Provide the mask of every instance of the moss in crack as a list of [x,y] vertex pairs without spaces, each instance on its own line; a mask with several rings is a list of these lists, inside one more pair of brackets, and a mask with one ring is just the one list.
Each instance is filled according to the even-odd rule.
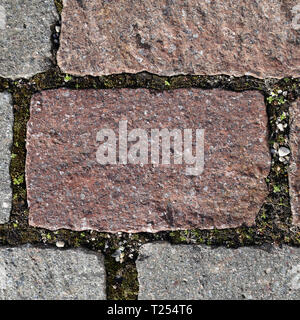
[[268,178],[269,184],[270,194],[266,202],[266,209],[263,215],[259,215],[257,219],[258,232],[265,236],[269,235],[275,242],[297,244],[297,240],[299,236],[299,228],[292,227],[292,220],[289,195],[288,174],[289,157],[280,158],[278,154],[278,149],[282,146],[289,147],[289,103],[295,99],[299,93],[299,79],[289,80],[285,79],[278,82],[271,88],[267,92],[265,98],[269,120],[269,130],[270,134],[269,143],[271,148],[272,160],[272,165],[270,174]]
[[63,0],[54,0],[55,5],[57,10],[59,14],[60,15],[61,15],[63,8]]
[[138,293],[138,276],[135,264],[135,261],[125,259],[122,263],[116,262],[114,257],[106,255],[105,258],[105,266],[107,274],[107,300],[136,300]]
[[[13,132],[14,134],[12,152],[13,156],[11,162],[11,175],[13,183],[13,188],[13,192],[15,196],[17,194],[21,192],[23,196],[23,190],[26,189],[24,178],[25,170],[25,164],[26,150],[25,146],[26,136],[26,124],[29,119],[29,105],[32,93],[27,86],[23,86],[20,88],[14,88],[13,93],[14,117],[14,123]],[[24,177],[21,181],[20,177]],[[16,181],[20,183],[14,183]],[[21,197],[25,200],[27,199]]]
[[46,72],[37,75],[30,80],[30,84],[35,87],[36,90],[41,90],[58,88],[63,86],[68,88],[77,89],[105,89],[128,88],[147,88],[151,90],[171,90],[181,88],[199,88],[206,89],[217,88],[234,91],[255,90],[263,91],[267,89],[262,81],[248,77],[233,78],[226,76],[184,76],[162,77],[144,72],[136,74],[119,74],[107,76],[95,77],[91,76],[79,77],[65,74],[60,71],[58,67],[54,67]]
[[6,79],[0,77],[0,92],[7,90],[10,88],[10,81]]
[[33,235],[24,236],[27,234],[27,218],[28,214],[26,194],[25,173],[25,164],[26,150],[25,146],[26,136],[26,124],[29,118],[29,105],[31,97],[31,91],[26,80],[14,81],[11,92],[13,96],[14,123],[13,128],[13,138],[12,155],[10,167],[10,172],[12,183],[13,194],[11,219],[7,232],[7,241],[9,244],[23,242],[25,236],[25,241],[30,240],[31,243],[37,240],[37,234],[35,231]]

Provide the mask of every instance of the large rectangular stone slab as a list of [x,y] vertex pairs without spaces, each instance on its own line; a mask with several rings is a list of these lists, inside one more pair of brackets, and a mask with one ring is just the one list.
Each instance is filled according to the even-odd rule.
[[6,92],[0,94],[0,224],[8,222],[10,214],[11,208],[12,197],[11,180],[9,170],[11,158],[11,148],[13,140],[13,111],[12,98],[10,94]]
[[[113,232],[152,232],[192,228],[222,228],[253,225],[257,214],[267,194],[265,179],[269,173],[270,159],[267,141],[267,118],[263,96],[255,91],[239,93],[219,90],[182,89],[160,92],[153,92],[146,89],[80,90],[59,89],[41,92],[33,96],[30,109],[30,119],[28,123],[27,142],[26,177],[30,225],[52,229],[66,228],[76,230],[93,230]],[[174,154],[178,155],[178,148],[172,143],[170,164],[162,158],[157,161],[152,156],[150,133],[152,129],[178,130],[182,139],[185,128],[192,130],[195,140],[195,131],[200,129],[199,150],[197,157],[200,161],[204,154],[204,171],[198,175],[190,175],[189,169],[196,166],[187,164],[185,156],[181,164],[174,164]],[[130,141],[124,148],[128,153],[127,164],[122,164],[124,151],[116,151],[115,164],[101,162],[96,156],[105,145],[98,135],[101,129],[111,129],[117,140],[127,134],[119,133],[120,121],[127,121],[128,137],[133,134],[132,129],[143,129],[146,136],[144,142],[150,154],[148,160],[131,162],[133,149],[138,144]],[[197,149],[184,144],[185,151]]]
[[291,155],[289,173],[289,180],[290,194],[291,206],[293,217],[293,223],[300,226],[300,98],[296,102],[292,103],[290,110],[290,117],[291,121],[290,126],[290,139]]
[[29,78],[37,73],[45,71],[51,66],[52,53],[51,52],[51,28],[59,18],[53,0],[0,0],[0,76],[14,79],[19,78]]
[[203,299],[208,300],[221,299],[254,299],[258,300],[265,299],[289,299],[300,300],[300,248],[293,248],[285,246],[278,248],[273,247],[269,248],[245,247],[236,249],[220,248],[212,248],[207,246],[179,245],[173,246],[166,243],[157,243],[155,244],[146,244],[141,247],[137,265],[139,285],[139,299],[152,300],[158,299],[177,300],[196,300]]
[[76,75],[92,75],[96,76],[127,72],[134,73],[145,71],[161,75],[195,74],[204,75],[226,74],[235,76],[250,75],[260,78],[271,77],[281,78],[287,76],[300,77],[300,58],[299,31],[297,26],[298,0],[283,1],[275,0],[248,1],[224,0],[205,1],[193,0],[160,0],[126,1],[114,0],[110,1],[94,0],[64,0],[63,4],[60,46],[57,58],[59,66],[64,72]]
[[13,248],[0,248],[0,300],[102,300],[106,299],[106,275],[104,267],[104,260],[102,254],[95,254],[80,250],[62,250],[46,248],[35,248],[31,246],[24,246]]

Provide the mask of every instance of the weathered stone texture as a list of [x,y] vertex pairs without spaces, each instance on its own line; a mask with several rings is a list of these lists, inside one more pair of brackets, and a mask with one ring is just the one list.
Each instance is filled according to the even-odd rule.
[[291,119],[290,140],[291,154],[292,152],[290,163],[289,176],[290,192],[291,206],[293,217],[293,223],[300,226],[300,98],[298,101],[294,102],[291,107],[291,116],[290,114]]
[[[146,89],[88,90],[75,90],[60,89],[47,91],[34,95],[31,104],[31,115],[28,123],[26,172],[27,190],[30,213],[29,219],[30,225],[51,229],[66,228],[77,230],[91,229],[101,231],[116,232],[120,231],[131,232],[170,230],[192,228],[223,228],[254,224],[256,216],[267,194],[265,179],[269,172],[270,161],[267,140],[267,118],[263,97],[260,93],[253,91],[238,93],[219,90],[182,89],[160,92],[153,92]],[[96,160],[96,153],[101,143],[96,141],[97,132],[104,128],[113,129],[118,139],[119,120],[128,120],[128,133],[133,129],[139,128],[146,129],[149,137],[150,129],[194,129],[205,129],[204,144],[204,172],[198,176],[186,175],[187,164],[174,164],[172,160],[170,165],[134,164],[101,165]]]
[[0,0],[0,76],[14,79],[23,77],[28,78],[37,73],[45,71],[51,66],[52,53],[51,52],[51,27],[59,19],[53,0]]
[[11,157],[11,153],[10,149],[12,144],[13,138],[13,112],[12,99],[9,93],[3,92],[5,93],[0,93],[0,224],[8,222],[10,214],[12,197],[11,180],[9,170]]
[[292,299],[299,300],[300,296],[300,248],[293,248],[285,246],[281,249],[273,247],[267,248],[247,247],[236,249],[220,248],[213,248],[206,246],[179,245],[173,246],[166,243],[157,243],[155,244],[146,244],[141,247],[137,265],[139,284],[139,299],[152,300],[156,299],[181,300],[218,299]]
[[295,30],[292,23],[295,15],[292,10],[299,0],[282,1],[278,0],[249,1],[223,0],[205,1],[193,0],[162,0],[126,1],[114,0],[110,1],[94,0],[65,0],[62,15],[62,26],[58,56],[58,64],[64,72],[77,75],[92,75],[96,76],[127,72],[134,73],[145,71],[161,75],[195,74],[204,75],[226,74],[235,76],[250,75],[260,78],[269,77],[281,78],[287,76],[300,77],[300,49],[299,42],[300,30]]
[[81,250],[63,250],[43,248],[34,248],[30,246],[24,246],[15,248],[0,248],[0,300],[75,300],[79,299],[86,300],[102,300],[106,299],[106,287],[104,263],[102,255],[89,253]]

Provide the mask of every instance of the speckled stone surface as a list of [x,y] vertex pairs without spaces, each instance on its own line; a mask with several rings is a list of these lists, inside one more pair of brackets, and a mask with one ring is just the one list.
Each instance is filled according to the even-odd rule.
[[290,117],[291,121],[290,126],[291,127],[290,132],[290,139],[291,155],[289,173],[290,196],[291,202],[291,206],[293,217],[293,223],[300,226],[300,98],[296,102],[292,103],[290,110]]
[[235,76],[250,75],[260,78],[271,77],[281,78],[287,76],[300,77],[300,46],[299,42],[300,30],[295,30],[292,24],[294,17],[292,9],[300,1],[263,0],[259,1],[237,0],[153,0],[135,1],[113,0],[109,1],[97,0],[64,0],[60,46],[57,58],[59,66],[64,72],[76,75],[92,75],[96,76],[127,72],[134,73],[145,71],[161,75],[195,74],[204,75],[226,74]]
[[11,153],[10,149],[13,141],[13,111],[12,98],[10,94],[3,91],[0,95],[0,224],[8,222],[10,214],[12,197],[11,180],[9,170],[11,157]]
[[7,77],[12,79],[21,78],[29,78],[37,73],[45,71],[50,68],[52,59],[51,46],[51,27],[59,19],[53,0],[0,0],[0,77]]
[[102,300],[106,299],[106,275],[103,256],[78,249],[74,250],[64,250],[44,248],[36,248],[29,246],[22,246],[13,248],[0,248],[0,300]]
[[[223,228],[254,224],[256,216],[267,194],[265,179],[269,172],[270,162],[267,141],[267,117],[263,97],[260,93],[253,91],[240,93],[218,90],[182,89],[160,92],[156,92],[145,89],[89,90],[79,90],[57,89],[35,94],[32,99],[28,124],[27,143],[26,176],[30,225],[51,229],[66,228],[76,230],[91,229],[101,231],[116,232],[120,231],[131,232],[170,230],[193,228]],[[128,120],[128,134],[132,129],[141,128],[150,133],[150,129],[192,129],[195,134],[195,129],[204,129],[204,172],[198,176],[186,175],[187,163],[176,164],[171,160],[171,165],[133,164],[100,165],[96,160],[96,153],[102,143],[96,141],[97,132],[104,128],[112,129],[118,138],[119,120]]]
[[246,247],[235,249],[230,249],[222,247],[212,248],[207,246],[179,245],[173,246],[166,243],[156,243],[154,244],[146,244],[141,247],[137,265],[139,285],[139,299],[152,300],[156,299],[181,300],[247,299],[264,300],[279,299],[300,299],[300,248],[293,248],[285,246],[281,248],[269,247]]

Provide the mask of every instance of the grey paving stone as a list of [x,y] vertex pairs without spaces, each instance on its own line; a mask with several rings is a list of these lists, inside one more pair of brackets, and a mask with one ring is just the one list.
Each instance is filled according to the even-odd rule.
[[103,300],[106,298],[105,289],[105,276],[104,261],[102,255],[79,250],[63,250],[47,248],[34,248],[30,246],[23,246],[12,248],[0,248],[0,299],[11,300],[25,300],[29,299],[48,300],[75,300],[79,299],[88,300],[92,299]]
[[174,246],[164,243],[142,245],[137,263],[140,284],[139,299],[260,299],[300,299],[300,248],[294,248],[285,246],[281,249],[273,247],[265,248],[244,247],[239,249],[213,248],[206,246],[180,245]]
[[10,149],[12,144],[13,138],[13,112],[12,99],[9,93],[3,92],[5,93],[0,93],[0,224],[8,222],[11,209],[12,193],[11,184],[11,180],[9,170],[11,155]]
[[51,27],[58,19],[58,15],[53,0],[0,0],[0,76],[14,79],[19,78],[29,78],[37,73],[45,71],[51,66]]

